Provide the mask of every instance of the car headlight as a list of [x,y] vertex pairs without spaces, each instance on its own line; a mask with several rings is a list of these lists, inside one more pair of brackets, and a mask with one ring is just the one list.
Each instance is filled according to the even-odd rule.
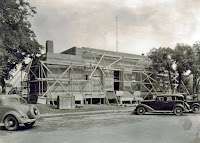
[[21,118],[26,119],[28,118],[25,116],[21,116]]

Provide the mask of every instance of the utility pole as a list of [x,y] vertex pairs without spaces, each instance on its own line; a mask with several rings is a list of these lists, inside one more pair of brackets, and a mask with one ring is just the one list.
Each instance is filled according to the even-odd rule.
[[118,52],[118,17],[116,17],[116,52]]

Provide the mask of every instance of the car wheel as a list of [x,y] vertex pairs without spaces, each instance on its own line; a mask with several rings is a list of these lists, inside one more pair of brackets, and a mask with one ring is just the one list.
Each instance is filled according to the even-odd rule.
[[24,123],[25,127],[27,128],[31,128],[35,123],[36,122],[32,122],[30,123]]
[[4,121],[4,125],[6,129],[10,131],[17,130],[19,126],[19,123],[17,119],[12,115],[8,115],[5,119]]
[[138,107],[137,110],[137,114],[140,115],[141,115],[145,114],[145,108],[143,107]]
[[192,108],[192,112],[195,113],[199,113],[199,106],[198,105],[194,105]]
[[182,115],[183,111],[184,110],[180,107],[175,107],[174,112],[175,115]]
[[32,105],[30,107],[29,113],[30,111],[30,115],[31,117],[30,118],[34,119],[38,119],[40,115],[40,111],[39,110],[36,106]]

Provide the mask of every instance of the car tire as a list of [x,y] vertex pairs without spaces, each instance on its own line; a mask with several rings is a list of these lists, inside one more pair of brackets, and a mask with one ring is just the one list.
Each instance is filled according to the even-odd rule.
[[34,119],[38,119],[40,115],[40,111],[39,110],[36,106],[32,105],[31,105],[29,110],[30,114],[30,118]]
[[184,110],[180,107],[175,107],[174,112],[175,115],[182,115],[183,111]]
[[32,122],[30,123],[24,123],[25,127],[27,128],[31,128],[35,123],[36,122]]
[[199,113],[200,108],[199,107],[198,105],[194,105],[192,108],[192,112],[196,114]]
[[137,112],[138,115],[144,115],[145,113],[145,108],[143,107],[138,107],[136,112]]
[[7,130],[12,131],[17,130],[19,126],[19,123],[15,116],[11,115],[9,115],[5,118],[4,123],[4,125]]

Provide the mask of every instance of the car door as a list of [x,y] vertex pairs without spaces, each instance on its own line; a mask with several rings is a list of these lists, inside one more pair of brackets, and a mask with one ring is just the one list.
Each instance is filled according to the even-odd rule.
[[169,111],[173,110],[174,101],[173,101],[171,96],[166,97],[166,100],[164,100],[163,105],[163,110],[171,110]]
[[148,105],[155,110],[162,110],[163,105],[163,101],[161,100],[164,100],[163,97],[157,97],[156,99],[148,102]]
[[183,105],[183,101],[184,102],[182,97],[170,96],[169,95],[168,102],[165,108],[168,110],[171,110],[171,112],[176,104],[180,104]]
[[157,97],[155,101],[155,106],[154,104],[155,108],[154,106],[155,110],[165,110],[165,97],[161,96],[160,96],[158,97]]
[[149,100],[145,102],[145,105],[147,105],[153,109],[156,110],[156,106],[155,108],[156,104],[156,101],[154,100]]

